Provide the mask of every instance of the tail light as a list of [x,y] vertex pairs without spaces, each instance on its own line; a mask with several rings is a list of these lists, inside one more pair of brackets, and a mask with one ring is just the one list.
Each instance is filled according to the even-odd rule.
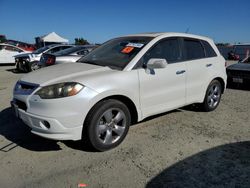
[[46,65],[51,65],[55,64],[55,58],[53,57],[48,57],[47,62],[46,60]]

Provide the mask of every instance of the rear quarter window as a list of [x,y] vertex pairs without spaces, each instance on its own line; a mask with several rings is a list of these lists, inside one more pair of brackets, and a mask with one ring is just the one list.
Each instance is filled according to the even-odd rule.
[[199,40],[191,39],[184,39],[184,45],[186,53],[186,58],[184,59],[188,60],[192,60],[204,58],[206,57],[205,54],[204,49],[200,41]]
[[216,57],[217,55],[213,48],[211,46],[207,41],[201,41],[205,50],[206,57]]

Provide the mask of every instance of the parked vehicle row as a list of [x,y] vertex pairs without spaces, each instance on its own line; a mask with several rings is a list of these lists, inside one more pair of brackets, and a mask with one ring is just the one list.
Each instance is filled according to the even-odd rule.
[[16,66],[17,70],[28,72],[36,70],[39,68],[38,64],[43,53],[54,53],[74,46],[72,45],[58,44],[54,44],[52,45],[46,46],[38,49],[31,53],[27,53],[18,55],[15,56]]
[[195,35],[178,33],[147,33],[121,37],[110,40],[80,59],[77,63],[66,63],[39,70],[25,75],[16,83],[11,104],[17,116],[30,127],[32,133],[46,138],[58,140],[84,140],[101,152],[118,146],[127,135],[130,125],[153,115],[172,110],[187,105],[197,103],[206,111],[213,111],[218,107],[222,95],[225,89],[227,78],[224,59],[211,39]]
[[98,46],[94,45],[87,45],[77,46],[73,45],[57,44],[52,44],[54,45],[49,45],[41,48],[31,53],[28,53],[17,55],[15,57],[16,66],[17,70],[27,72],[35,71],[35,70],[48,66],[64,63],[75,62],[79,59],[87,54],[92,50]]
[[82,57],[86,55],[95,48],[98,47],[95,45],[80,45],[69,48],[53,53],[49,53],[47,52],[42,55],[40,60],[38,64],[39,68],[40,68],[57,64],[68,63],[76,62],[78,60]]

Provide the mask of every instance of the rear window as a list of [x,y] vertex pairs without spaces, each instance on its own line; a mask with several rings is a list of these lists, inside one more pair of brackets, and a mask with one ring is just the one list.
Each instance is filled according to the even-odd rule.
[[186,51],[186,58],[184,59],[189,60],[191,60],[200,59],[205,57],[204,49],[200,41],[199,40],[189,39],[184,39],[184,44]]
[[202,41],[202,43],[205,49],[206,55],[206,57],[216,57],[217,55],[213,48],[211,46],[207,41]]

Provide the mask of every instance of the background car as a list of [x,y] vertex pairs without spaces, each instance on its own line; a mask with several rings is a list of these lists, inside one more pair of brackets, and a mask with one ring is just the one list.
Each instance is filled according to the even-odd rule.
[[29,52],[25,50],[16,46],[15,46],[8,44],[1,43],[0,46],[0,64],[13,64],[15,63],[15,59],[14,56],[22,53]]
[[234,52],[234,54],[239,56],[238,60],[242,60],[246,58],[247,57],[248,57],[250,50],[250,44],[237,44],[239,45],[234,45],[233,54]]
[[243,60],[238,62],[238,63],[231,65],[226,68],[228,78],[227,82],[230,84],[235,83],[239,84],[250,83],[250,57],[248,57],[244,59]]
[[16,67],[18,71],[23,71],[28,72],[36,70],[39,68],[38,63],[43,53],[54,53],[74,46],[74,45],[56,44],[52,45],[51,45],[40,48],[37,50],[31,53],[22,54],[18,55],[15,56]]
[[50,53],[45,53],[42,55],[40,60],[38,64],[39,66],[39,68],[49,66],[56,64],[67,63],[75,62],[81,58],[82,57],[86,55],[91,51],[97,47],[97,45],[79,45],[81,46],[76,46],[63,50],[57,52],[52,54]]

